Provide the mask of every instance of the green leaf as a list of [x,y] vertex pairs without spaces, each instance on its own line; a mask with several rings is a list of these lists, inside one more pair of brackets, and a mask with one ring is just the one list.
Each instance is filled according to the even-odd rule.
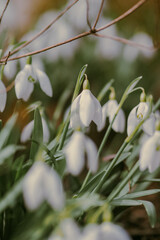
[[2,149],[2,148],[6,143],[9,137],[13,127],[15,123],[17,118],[17,114],[14,114],[7,122],[6,124],[2,129],[0,133],[0,149]]
[[114,81],[112,78],[102,89],[98,95],[97,99],[101,102],[102,100],[105,96],[108,91],[112,85]]
[[125,92],[127,95],[131,93],[134,88],[142,78],[142,76],[138,77],[131,82],[128,86]]
[[88,65],[87,64],[83,66],[80,71],[77,79],[75,90],[73,96],[72,101],[72,103],[77,96],[78,96],[80,89],[81,86],[83,82],[85,73],[87,69]]
[[14,50],[25,43],[26,43],[26,41],[22,41],[22,42],[15,44],[11,50],[12,52]]
[[35,108],[34,117],[34,127],[32,137],[31,149],[30,154],[30,159],[32,159],[33,160],[39,148],[39,146],[43,141],[43,135],[42,122],[41,118],[38,107],[36,110]]
[[124,206],[138,206],[142,205],[144,206],[148,216],[151,226],[152,227],[154,227],[156,223],[157,218],[156,211],[154,206],[151,202],[142,200],[138,200],[124,199],[116,199],[118,200],[113,200],[111,203],[112,206],[117,206],[115,207]]
[[146,190],[138,192],[134,192],[129,194],[124,195],[126,196],[121,197],[121,199],[124,198],[130,199],[135,198],[137,198],[150,195],[155,194],[160,192],[160,189],[152,189],[150,190]]
[[6,209],[7,207],[12,206],[13,206],[16,199],[20,194],[22,190],[22,188],[23,180],[20,180],[17,184],[13,186],[11,190],[0,200],[0,213]]
[[157,220],[157,216],[155,207],[152,203],[152,202],[141,200],[139,200],[140,204],[141,202],[145,208],[146,211],[150,222],[150,224],[152,228],[155,227],[156,222]]
[[15,152],[19,150],[23,150],[26,148],[23,146],[10,145],[4,148],[4,149],[0,151],[0,165],[3,164],[6,159],[10,157],[14,154],[15,154]]

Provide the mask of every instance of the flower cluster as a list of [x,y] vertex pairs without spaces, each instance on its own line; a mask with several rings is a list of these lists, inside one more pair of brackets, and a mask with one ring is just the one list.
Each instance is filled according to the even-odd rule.
[[131,240],[131,239],[125,230],[121,227],[115,224],[108,222],[103,223],[100,225],[94,224],[90,224],[83,229],[83,231],[80,230],[76,224],[72,219],[66,219],[61,222],[59,233],[60,231],[60,235],[56,234],[54,234],[51,236],[50,236],[48,240],[75,240],[73,239],[82,240],[91,240],[89,239],[98,240],[107,240],[105,239],[114,240]]

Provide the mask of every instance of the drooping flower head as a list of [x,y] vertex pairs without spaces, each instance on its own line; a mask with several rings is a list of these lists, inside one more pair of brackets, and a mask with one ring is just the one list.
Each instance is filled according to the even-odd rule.
[[84,166],[85,162],[85,152],[87,156],[87,164],[90,171],[94,173],[97,170],[98,166],[97,152],[97,148],[95,144],[90,138],[86,137],[83,133],[79,131],[75,131],[67,144],[64,149],[64,153],[66,158],[67,171],[74,175],[78,175],[82,170]]
[[[109,97],[109,101],[103,105],[102,110],[102,125],[100,130],[102,130],[104,128],[107,116],[108,118],[109,116],[109,122],[111,123],[114,117],[116,112],[117,112],[118,106],[119,106],[116,100],[115,99],[115,91],[113,87],[111,87],[111,93]],[[120,109],[113,123],[112,128],[115,132],[118,132],[123,133],[125,129],[125,115],[122,109]]]
[[[133,108],[128,117],[127,126],[127,131],[128,135],[130,135],[138,124],[140,122],[144,119],[145,119],[148,113],[149,109],[149,102],[146,102],[145,100],[145,96],[143,92],[140,97],[140,101],[141,100],[139,104]],[[149,117],[142,125],[142,127],[143,131],[149,135],[153,135],[155,130],[155,117],[153,113],[151,113]]]
[[75,129],[79,127],[88,127],[92,121],[96,124],[98,129],[102,128],[101,127],[102,121],[102,110],[101,106],[99,102],[93,95],[89,89],[89,83],[87,79],[84,82],[83,86],[83,90],[81,94],[77,96],[77,97],[73,102],[71,106],[71,111],[70,126]]
[[25,101],[27,101],[33,91],[34,87],[34,83],[38,81],[43,92],[45,92],[48,96],[52,97],[52,87],[49,79],[45,72],[44,72],[30,64],[26,64],[24,68],[18,73],[15,79],[15,89],[16,95],[18,99],[22,99]]
[[6,88],[3,82],[0,80],[0,112],[3,112],[5,108],[6,104],[7,98]]
[[28,172],[24,178],[23,185],[23,194],[26,206],[29,210],[34,210],[40,206],[45,199],[54,209],[59,210],[64,207],[64,195],[61,181],[58,175],[53,169],[49,167],[44,163],[40,161],[36,162],[35,162]]
[[160,120],[158,120],[156,126],[156,130],[154,133],[154,135],[149,137],[148,140],[146,140],[142,146],[141,150],[140,151],[140,156],[139,163],[141,172],[142,171],[148,168],[149,172],[151,173],[155,171],[160,165]]

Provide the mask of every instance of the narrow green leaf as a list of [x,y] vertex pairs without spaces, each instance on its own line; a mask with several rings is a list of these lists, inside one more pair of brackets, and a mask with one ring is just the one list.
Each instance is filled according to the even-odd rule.
[[14,154],[15,154],[15,152],[19,150],[23,150],[26,148],[23,146],[10,145],[6,147],[0,151],[0,165],[3,164],[6,159],[10,157]]
[[113,206],[138,206],[142,204],[137,200],[125,199],[124,199],[116,199],[112,201],[109,203]]
[[0,213],[6,209],[7,207],[15,205],[14,204],[14,202],[16,199],[20,194],[22,190],[23,179],[21,180],[17,183],[17,184],[13,186],[11,190],[0,200]]
[[43,135],[42,122],[41,118],[38,107],[36,110],[35,108],[34,117],[34,127],[32,137],[31,149],[30,154],[30,159],[32,159],[33,160],[39,148],[39,143],[40,145],[43,141]]
[[134,192],[129,194],[124,195],[126,196],[121,197],[121,200],[123,198],[132,199],[141,197],[150,195],[158,193],[160,193],[160,189],[153,189],[149,190],[146,190],[138,192]]
[[88,65],[87,64],[83,66],[80,71],[77,79],[75,90],[73,96],[72,101],[72,103],[77,96],[78,96],[80,89],[81,85],[82,85],[85,73],[87,69]]
[[26,42],[27,41],[23,41],[19,43],[16,43],[11,50],[12,52],[14,50]]
[[98,95],[97,98],[101,103],[102,100],[105,96],[108,91],[112,85],[114,81],[112,78],[102,89]]
[[17,118],[17,114],[14,114],[7,122],[6,124],[2,129],[0,133],[0,149],[2,149],[2,148],[6,143],[9,137],[13,127],[15,123]]
[[152,228],[155,227],[156,222],[157,220],[157,216],[155,207],[152,203],[152,202],[141,200],[138,201],[143,204],[147,213],[150,223],[150,224]]

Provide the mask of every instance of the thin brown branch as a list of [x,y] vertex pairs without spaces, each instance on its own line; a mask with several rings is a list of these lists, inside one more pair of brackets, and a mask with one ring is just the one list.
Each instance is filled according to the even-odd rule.
[[88,0],[86,0],[87,10],[86,11],[86,15],[87,23],[91,31],[92,27],[89,19],[89,4]]
[[116,18],[115,19],[104,26],[103,26],[96,30],[96,32],[102,31],[103,30],[111,26],[112,25],[113,25],[118,22],[125,18],[131,14],[146,2],[148,0],[141,0],[132,7],[124,13],[118,17]]
[[2,21],[2,19],[7,8],[10,1],[11,0],[7,0],[6,4],[0,17],[0,25]]
[[10,57],[11,56],[16,53],[23,48],[27,46],[36,39],[44,33],[58,20],[74,5],[80,0],[75,0],[75,1],[65,8],[56,18],[52,21],[43,29],[37,34],[32,38],[20,46],[10,53]]
[[[42,49],[35,51],[29,52],[25,54],[15,57],[9,58],[8,61],[16,60],[22,58],[29,56],[35,55],[49,50],[55,48],[59,46],[64,45],[71,42],[84,37],[91,34],[91,31],[87,31],[89,32],[85,32],[78,35],[65,41],[58,43]],[[3,62],[4,62],[5,59],[2,59],[1,58],[0,63]]]
[[130,40],[127,40],[127,39],[115,36],[105,35],[96,33],[95,36],[102,38],[110,39],[116,41],[120,42],[121,43],[129,45],[134,47],[141,48],[151,51],[155,51],[156,50],[153,45],[152,47],[146,45],[134,42]]
[[[94,32],[92,31],[85,32],[75,36],[76,37],[71,38],[67,40],[50,46],[39,50],[30,52],[16,57],[10,58],[7,60],[10,61],[15,60],[29,56],[41,53],[56,47],[66,44],[81,38],[89,35],[94,34],[107,28],[116,23],[125,18],[132,13],[146,2],[148,0],[141,0],[137,3],[123,14],[118,17],[106,25],[95,30]],[[6,56],[1,59],[0,58],[0,63],[2,63],[6,61]],[[11,55],[13,55],[13,52],[11,52]]]
[[14,87],[15,81],[14,81],[9,85],[8,86],[6,89],[7,93],[8,92]]
[[99,11],[97,17],[93,26],[93,29],[95,29],[99,20],[101,13],[103,8],[104,0],[102,0],[101,3]]

